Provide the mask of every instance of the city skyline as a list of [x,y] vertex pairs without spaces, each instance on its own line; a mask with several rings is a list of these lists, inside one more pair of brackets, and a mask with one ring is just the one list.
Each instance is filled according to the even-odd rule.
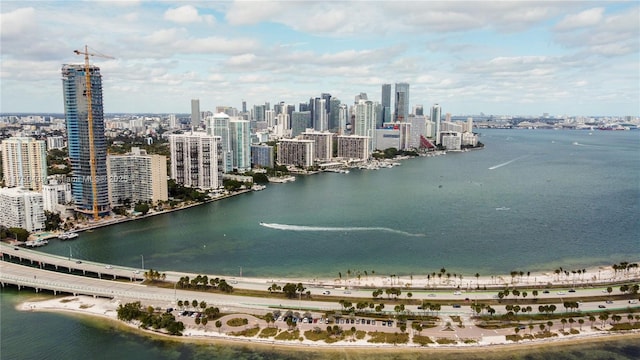
[[1,112],[63,112],[59,70],[62,64],[80,64],[83,60],[72,52],[88,43],[94,53],[104,53],[116,59],[92,58],[92,63],[102,69],[105,113],[190,113],[190,99],[200,99],[201,109],[271,102],[297,104],[321,93],[328,93],[350,105],[354,96],[362,92],[379,102],[382,85],[405,82],[411,85],[410,109],[419,104],[428,109],[436,102],[451,114],[574,115],[638,116],[640,112],[640,26],[637,21],[640,11],[638,3],[582,2],[374,2],[203,2],[24,2],[2,1]]

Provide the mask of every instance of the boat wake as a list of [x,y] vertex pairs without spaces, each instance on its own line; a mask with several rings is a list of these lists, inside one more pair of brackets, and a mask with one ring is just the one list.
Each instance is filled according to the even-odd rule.
[[265,223],[261,222],[260,225],[265,227],[278,230],[293,231],[312,231],[341,232],[364,231],[380,231],[398,234],[406,236],[417,237],[424,237],[424,234],[411,233],[399,230],[383,227],[322,227],[310,226],[292,225],[272,223]]
[[524,155],[506,162],[496,165],[493,166],[488,168],[489,170],[493,170],[510,164],[520,159],[527,157],[529,155]]

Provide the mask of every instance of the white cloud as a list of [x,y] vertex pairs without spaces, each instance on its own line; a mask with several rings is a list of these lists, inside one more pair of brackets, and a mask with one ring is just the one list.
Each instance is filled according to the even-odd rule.
[[0,14],[0,25],[2,41],[10,40],[23,34],[34,28],[37,24],[35,13],[35,9],[31,7],[21,8],[5,13]]
[[568,30],[592,26],[599,24],[603,18],[604,8],[598,7],[600,8],[594,8],[583,11],[577,14],[571,14],[566,16],[554,27],[558,30]]
[[164,19],[170,21],[180,24],[186,24],[203,22],[213,23],[215,19],[211,16],[203,16],[199,15],[198,9],[191,5],[183,5],[183,6],[166,10],[164,14]]

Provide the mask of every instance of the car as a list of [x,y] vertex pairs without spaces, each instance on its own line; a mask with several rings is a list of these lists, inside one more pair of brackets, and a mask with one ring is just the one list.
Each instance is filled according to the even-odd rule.
[[16,251],[21,250],[17,247],[14,247],[15,252]]
[[239,282],[236,280],[230,280],[230,283],[232,284],[236,284]]
[[76,264],[80,264],[83,262],[81,260],[77,260],[76,263]]
[[629,300],[628,303],[631,304],[635,304],[639,301],[635,300]]
[[604,305],[598,305],[598,309],[599,308],[603,309],[607,307]]
[[457,295],[461,295],[461,292],[460,291],[456,291],[452,294]]
[[347,290],[342,293],[346,294],[351,294],[351,291]]
[[604,289],[600,292],[604,293],[608,293],[607,289]]
[[423,309],[422,306],[418,306],[417,308],[418,310],[422,310]]
[[330,295],[330,291],[326,290],[328,291],[323,291],[323,293],[321,294],[326,295]]
[[606,303],[609,304],[613,304],[613,301],[609,300],[607,300]]
[[436,294],[432,293],[428,294],[428,297],[436,297]]
[[174,309],[170,307],[166,309],[166,313],[170,313],[173,312]]
[[134,274],[138,274],[141,272],[139,270],[135,270],[134,273]]
[[566,295],[566,293],[562,291],[560,291],[556,293],[558,294],[556,295]]
[[381,321],[381,325],[384,326],[386,326],[386,321]]
[[453,308],[461,308],[461,305],[459,304],[453,304]]
[[545,290],[544,289],[543,294],[549,294],[550,293],[549,290]]
[[527,327],[525,325],[521,325],[517,328],[520,330],[523,330]]
[[111,269],[114,267],[111,265],[107,265],[106,264],[105,269]]
[[570,293],[574,293],[577,291],[575,289],[571,289],[567,291]]

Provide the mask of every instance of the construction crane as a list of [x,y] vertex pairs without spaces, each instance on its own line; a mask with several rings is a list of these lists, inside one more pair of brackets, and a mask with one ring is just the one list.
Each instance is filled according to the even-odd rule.
[[93,124],[92,101],[92,92],[89,57],[92,56],[114,59],[113,57],[97,53],[90,53],[86,44],[83,50],[74,50],[75,55],[84,55],[85,67],[85,82],[87,102],[87,108],[88,112],[87,116],[89,139],[90,170],[91,174],[92,194],[92,208],[94,220],[99,219],[97,181],[97,176],[96,153],[94,139]]

